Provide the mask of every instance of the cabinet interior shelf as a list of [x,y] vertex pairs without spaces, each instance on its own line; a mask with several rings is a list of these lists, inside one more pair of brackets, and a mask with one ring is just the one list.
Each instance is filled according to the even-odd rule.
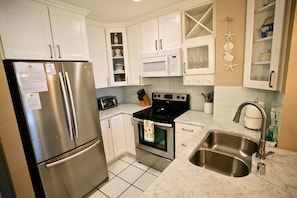
[[116,56],[112,58],[114,59],[123,59],[124,57],[122,56],[118,56],[116,57]]
[[122,47],[124,45],[122,44],[111,44],[112,47]]
[[191,29],[186,35],[186,38],[189,38],[196,28],[197,29],[202,28],[209,32],[211,34],[213,34],[213,30],[209,29],[206,25],[203,24],[203,21],[207,21],[211,19],[212,17],[212,15],[213,3],[202,16],[199,20],[196,19],[188,13],[186,12],[185,11],[185,15],[190,19],[195,22],[195,24]]
[[256,10],[255,13],[261,13],[259,12],[265,11],[273,7],[274,5],[275,7],[276,2],[275,1],[273,2],[268,4]]
[[114,70],[114,74],[116,75],[117,74],[125,74],[125,71],[123,70]]
[[256,61],[258,62],[253,62],[253,65],[268,65],[272,62],[268,61]]
[[269,36],[267,37],[266,37],[258,39],[255,40],[255,43],[260,42],[268,41],[273,39],[273,36]]

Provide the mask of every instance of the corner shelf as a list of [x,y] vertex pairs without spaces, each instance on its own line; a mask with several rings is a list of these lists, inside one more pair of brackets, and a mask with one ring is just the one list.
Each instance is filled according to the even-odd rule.
[[209,35],[213,35],[213,3],[210,3],[205,5],[191,9],[187,10],[184,12],[185,18],[185,24],[184,33],[185,39],[187,39],[204,36]]

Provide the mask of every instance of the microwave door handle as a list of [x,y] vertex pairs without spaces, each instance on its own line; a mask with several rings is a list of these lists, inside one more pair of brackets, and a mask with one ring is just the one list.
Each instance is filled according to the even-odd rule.
[[66,108],[66,112],[68,124],[69,135],[72,142],[73,138],[73,131],[72,131],[73,129],[72,124],[70,111],[69,106],[70,108],[69,102],[66,95],[66,90],[62,74],[63,73],[59,72],[59,79],[61,87],[64,100]]
[[66,80],[67,84],[70,97],[70,102],[73,115],[74,125],[75,135],[78,140],[78,133],[77,118],[75,108],[73,96],[72,90],[69,78],[68,72],[65,72]]

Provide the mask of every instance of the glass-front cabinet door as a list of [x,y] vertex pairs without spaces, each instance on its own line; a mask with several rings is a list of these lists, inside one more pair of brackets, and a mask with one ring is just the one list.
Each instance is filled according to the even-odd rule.
[[108,50],[109,68],[110,78],[110,84],[113,85],[127,85],[128,83],[128,72],[129,74],[128,66],[127,45],[126,31],[125,28],[107,28],[106,31],[107,42]]
[[247,87],[271,90],[277,90],[277,85],[280,66],[280,60],[282,37],[285,1],[281,0],[249,0],[247,3],[247,16],[246,35],[245,54],[244,77],[244,86]]
[[184,64],[184,73],[187,74],[213,74],[215,70],[214,63],[214,38],[205,38],[203,39],[191,39],[191,41],[187,41],[187,39],[183,44],[183,50],[185,63]]

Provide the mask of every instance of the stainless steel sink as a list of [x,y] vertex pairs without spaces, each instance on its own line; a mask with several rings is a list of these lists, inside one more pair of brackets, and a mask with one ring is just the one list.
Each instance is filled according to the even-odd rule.
[[258,144],[249,138],[245,137],[241,135],[231,133],[219,130],[210,130],[202,141],[194,151],[189,158],[190,162],[196,165],[219,173],[230,176],[237,177],[241,177],[245,176],[249,174],[251,170],[252,154],[258,150]]
[[257,151],[258,147],[258,144],[253,141],[249,138],[245,137],[241,135],[228,133],[224,131],[218,130],[210,130],[200,146],[198,147],[203,148],[208,148],[210,149],[224,152],[238,156],[244,156],[242,157],[250,156]]
[[191,159],[190,161],[194,164],[207,169],[223,174],[228,176],[241,177],[248,175],[250,171],[250,166],[245,162],[239,158],[221,153],[206,149],[199,149]]

